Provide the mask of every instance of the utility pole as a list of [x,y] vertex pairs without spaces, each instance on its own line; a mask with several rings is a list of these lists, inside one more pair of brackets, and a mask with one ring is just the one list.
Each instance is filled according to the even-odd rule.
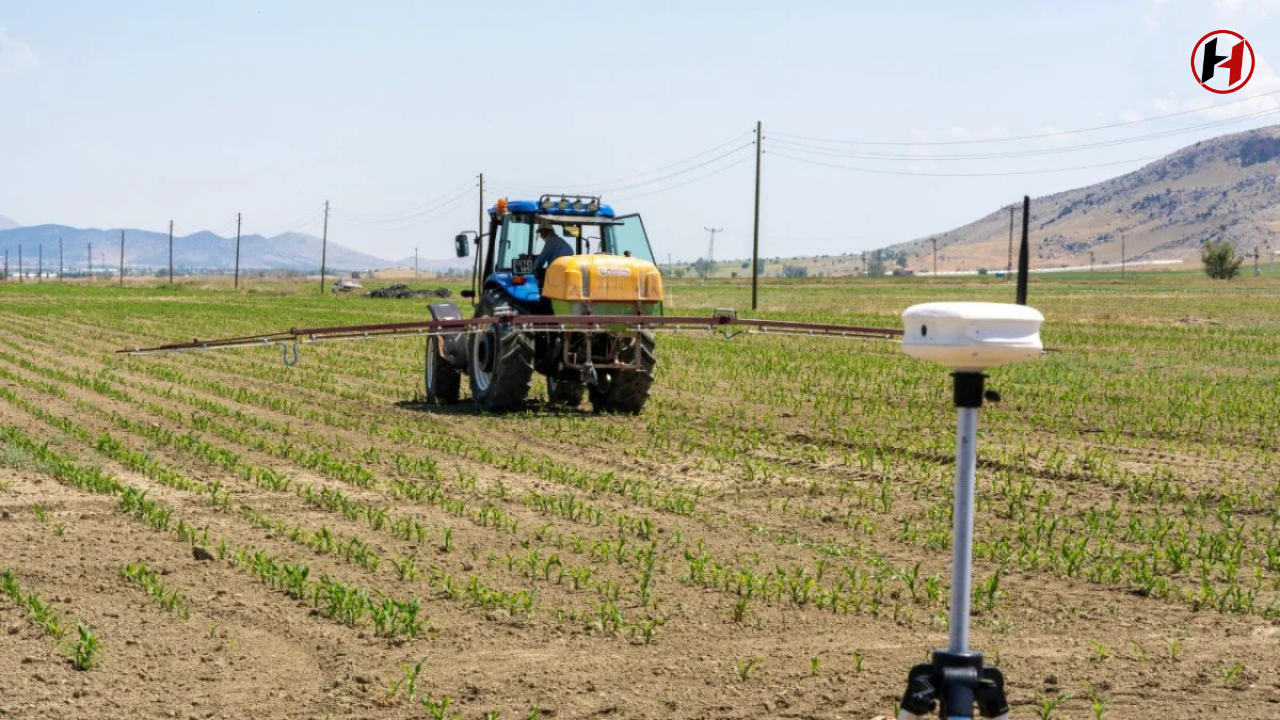
[[19,281],[20,283],[24,282],[24,273],[23,260],[22,247],[20,243],[18,250],[19,250],[18,258],[19,256]]
[[238,289],[238,281],[240,260],[241,227],[242,217],[242,213],[237,213],[237,230],[236,241],[235,260],[234,279],[233,283],[235,289]]
[[[707,264],[704,272],[703,279],[710,275],[714,268],[714,240],[716,233],[723,231],[723,228],[714,228],[704,226],[704,230],[710,232],[710,240],[707,259]],[[754,282],[755,270],[753,267],[753,292],[754,290]],[[756,261],[753,254],[753,262]]]
[[91,282],[93,278],[92,269],[92,243],[88,241],[87,248],[87,257],[86,276]]
[[1019,252],[1019,270],[1016,288],[1016,302],[1020,305],[1026,305],[1027,287],[1029,272],[1029,231],[1030,197],[1026,195],[1023,202],[1022,237]]
[[1094,251],[1090,250],[1089,252],[1090,264],[1090,275],[1094,274]]
[[670,253],[668,253],[668,277],[674,277],[673,266],[672,261],[672,257]]
[[1125,244],[1125,234],[1122,233],[1121,240],[1121,268],[1122,280],[1125,276],[1126,255]]
[[125,240],[125,231],[121,230],[120,251],[120,264],[119,273],[120,271],[119,283],[123,288],[124,282],[124,262]]
[[1013,245],[1014,219],[1015,206],[1009,208],[1010,214],[1008,248],[1008,262],[1006,272],[1006,278],[1012,281]]
[[171,220],[169,224],[169,249],[168,266],[169,284],[173,285],[173,236],[174,222]]
[[867,269],[866,260],[866,251],[862,251],[861,256],[862,274],[865,278]]
[[936,278],[938,274],[937,265],[937,244],[936,237],[931,237],[931,239],[933,250],[933,276]]
[[757,310],[758,289],[759,249],[760,186],[761,180],[762,136],[762,122],[757,120],[756,133],[756,161],[753,236],[752,273],[752,310]]
[[42,284],[43,272],[43,248],[42,244],[38,244],[38,265],[37,282]]
[[419,248],[415,247],[414,261],[415,281],[417,281],[419,277],[418,262],[418,249]]
[[325,291],[325,278],[327,259],[327,231],[329,212],[329,201],[326,200],[324,212],[324,221],[322,237],[322,260],[320,274],[320,295],[323,296]]
[[477,229],[477,246],[480,246],[480,238],[482,238],[484,233],[483,223],[484,219],[484,177],[482,171],[478,176],[479,180],[478,220]]
[[1259,257],[1260,253],[1257,245],[1255,243],[1254,262],[1254,276],[1256,277],[1260,276],[1259,261]]
[[59,240],[59,269],[58,276],[59,282],[62,282],[64,273],[63,246],[63,239],[60,235]]
[[7,248],[4,252],[4,269],[3,280],[8,281],[9,267],[8,261],[9,255]]

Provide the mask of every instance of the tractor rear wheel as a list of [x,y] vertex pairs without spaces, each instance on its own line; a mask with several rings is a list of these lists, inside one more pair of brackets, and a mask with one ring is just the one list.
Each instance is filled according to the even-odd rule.
[[470,354],[470,383],[472,398],[482,409],[493,412],[508,410],[520,406],[525,400],[528,393],[533,372],[534,344],[531,335],[511,328],[508,324],[494,324],[475,334]]
[[647,401],[653,381],[656,362],[656,340],[651,332],[642,332],[619,351],[617,360],[632,363],[639,363],[641,369],[628,371],[613,371],[596,385],[590,388],[590,393],[593,410],[629,414],[639,414]]
[[580,405],[584,397],[586,387],[583,383],[557,380],[551,376],[547,376],[547,389],[549,401],[553,404],[574,408]]
[[427,402],[454,403],[458,401],[460,394],[461,372],[441,356],[441,339],[437,336],[429,336],[426,343],[426,353],[424,379]]

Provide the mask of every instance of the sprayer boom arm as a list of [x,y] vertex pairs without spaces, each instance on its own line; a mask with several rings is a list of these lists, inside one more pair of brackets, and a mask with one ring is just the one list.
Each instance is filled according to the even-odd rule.
[[137,355],[241,347],[285,345],[340,340],[358,340],[390,337],[464,334],[478,332],[491,325],[502,324],[526,332],[607,332],[617,329],[634,330],[705,330],[730,334],[749,333],[827,336],[886,340],[902,337],[903,331],[899,329],[738,318],[733,314],[718,313],[710,317],[594,316],[519,315],[310,328],[297,328],[268,334],[209,340],[194,339],[190,342],[121,349],[117,352]]

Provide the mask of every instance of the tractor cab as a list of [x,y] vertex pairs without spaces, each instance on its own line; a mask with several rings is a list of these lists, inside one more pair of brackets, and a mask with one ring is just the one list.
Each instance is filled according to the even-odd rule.
[[[605,302],[623,300],[629,303],[629,314],[660,314],[661,281],[641,217],[637,213],[618,217],[610,206],[602,204],[597,196],[543,195],[539,200],[499,201],[489,210],[490,224],[487,236],[475,239],[478,251],[473,272],[473,287],[479,284],[479,292],[463,293],[478,301],[503,297],[515,305],[521,313],[572,314],[584,309],[583,303],[592,301],[593,283],[601,285],[602,296],[593,299]],[[469,255],[466,233],[457,236],[458,257]]]
[[[450,403],[458,399],[462,376],[468,376],[473,400],[485,410],[504,410],[524,403],[534,371],[546,377],[548,401],[575,408],[588,393],[594,410],[638,413],[648,398],[656,361],[654,335],[647,329],[617,318],[662,315],[663,285],[641,217],[634,214],[619,217],[596,196],[544,195],[539,200],[507,201],[501,198],[489,212],[489,232],[473,240],[477,248],[471,289],[462,293],[473,301],[475,319],[494,319],[471,331],[428,336],[424,382],[428,399]],[[519,315],[545,321],[548,316],[562,317],[574,328],[527,328],[514,321]],[[460,320],[463,314],[451,302],[428,306],[434,320]],[[458,258],[469,256],[472,234],[461,233],[455,239]],[[579,327],[588,316],[613,316],[610,322]]]

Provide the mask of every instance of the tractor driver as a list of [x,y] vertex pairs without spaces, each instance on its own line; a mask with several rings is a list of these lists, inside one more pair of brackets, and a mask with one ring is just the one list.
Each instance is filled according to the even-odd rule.
[[543,286],[547,269],[557,258],[575,255],[573,247],[563,238],[555,234],[552,224],[545,222],[540,222],[537,229],[539,238],[543,241],[543,248],[535,260],[534,269],[539,286]]

